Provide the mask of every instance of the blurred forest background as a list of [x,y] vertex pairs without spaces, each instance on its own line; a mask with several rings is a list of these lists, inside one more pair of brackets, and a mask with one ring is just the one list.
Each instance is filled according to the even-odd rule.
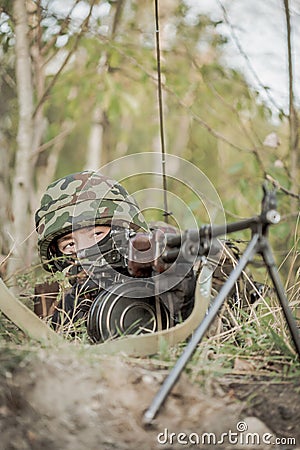
[[[0,134],[0,247],[2,276],[11,284],[12,274],[21,273],[38,262],[33,216],[45,187],[57,177],[87,168],[95,169],[125,155],[160,150],[156,66],[154,2],[142,0],[0,0],[1,73]],[[295,57],[293,34],[294,19],[299,16],[300,1],[270,0],[282,18],[283,29],[277,31],[285,50],[285,59],[280,55],[271,64],[279,71],[286,69],[287,105],[278,104],[271,87],[260,81],[260,74],[255,72],[256,86],[252,85],[242,70],[232,66],[226,57],[226,48],[230,41],[248,69],[254,73],[250,57],[240,44],[238,31],[244,33],[242,16],[238,28],[231,21],[226,1],[210,0],[218,6],[223,16],[216,20],[190,0],[164,0],[159,3],[162,76],[166,150],[193,163],[207,175],[220,195],[229,222],[258,213],[262,196],[262,182],[267,180],[278,188],[279,209],[283,221],[270,231],[276,257],[291,295],[299,285],[299,167],[299,105],[295,93]],[[184,198],[196,215],[198,206],[188,198]],[[182,196],[180,185],[172,185],[169,189]],[[256,25],[254,9],[252,15],[254,29]],[[265,27],[269,27],[269,19],[265,16]]]

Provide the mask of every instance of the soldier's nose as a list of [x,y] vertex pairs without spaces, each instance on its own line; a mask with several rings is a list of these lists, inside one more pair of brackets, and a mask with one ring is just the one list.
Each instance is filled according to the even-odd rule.
[[81,235],[82,236],[78,236],[76,240],[75,247],[76,253],[81,250],[88,248],[95,244],[95,239],[87,236]]

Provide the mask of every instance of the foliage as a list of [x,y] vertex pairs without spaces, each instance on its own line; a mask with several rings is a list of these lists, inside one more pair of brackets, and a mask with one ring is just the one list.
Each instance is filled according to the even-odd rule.
[[[165,113],[167,150],[172,154],[179,154],[201,168],[214,182],[229,213],[242,216],[249,212],[249,205],[253,205],[251,214],[255,209],[263,178],[268,174],[284,187],[289,188],[289,173],[286,169],[287,163],[286,121],[275,125],[269,107],[262,104],[239,71],[227,68],[222,62],[222,49],[224,41],[218,31],[219,24],[199,14],[190,21],[189,8],[184,2],[175,2],[167,18],[162,7],[161,29],[167,28],[172,31],[167,37],[162,33],[163,74],[165,78]],[[154,15],[150,5],[133,3],[123,15],[115,34],[111,39],[107,33],[101,31],[113,19],[114,9],[106,4],[108,12],[90,21],[85,32],[81,31],[79,19],[72,19],[72,9],[64,12],[41,2],[41,49],[46,66],[46,89],[52,86],[44,100],[44,111],[47,121],[47,128],[44,139],[49,142],[59,134],[61,125],[65,121],[71,121],[75,126],[66,141],[57,165],[56,176],[84,167],[93,109],[100,104],[105,114],[105,143],[103,163],[127,154],[151,150],[158,132],[156,87],[155,83],[154,22],[148,19]],[[280,136],[281,148],[270,148],[263,145],[264,139],[272,130]],[[9,15],[4,15],[10,25],[9,32],[2,35],[3,40],[10,38],[9,53],[13,55],[12,25]],[[177,144],[185,122],[189,123],[185,138]],[[67,54],[72,55],[57,78],[57,72]],[[11,141],[15,139],[15,131],[10,127]],[[2,114],[13,116],[11,109]],[[180,187],[171,185],[180,194]],[[4,85],[4,94],[9,92]],[[106,62],[100,61],[105,56]]]
[[[205,384],[212,378],[241,376],[247,378],[258,377],[280,381],[286,379],[297,380],[299,376],[300,366],[299,360],[290,341],[290,337],[282,316],[279,312],[278,301],[274,293],[269,298],[265,297],[254,304],[249,311],[238,308],[225,302],[222,312],[212,325],[207,335],[198,346],[195,352],[189,361],[185,370],[194,382]],[[162,348],[160,354],[154,357],[161,361],[167,361],[172,366],[185,348],[185,343],[174,349]],[[230,320],[231,325],[227,326]]]
[[[299,360],[296,355],[283,317],[275,293],[270,289],[269,294],[257,299],[251,306],[242,308],[228,300],[206,336],[196,349],[185,370],[194,382],[204,383],[212,378],[238,375],[248,377],[255,376],[280,381],[288,379],[293,380],[299,378],[300,366]],[[10,366],[12,370],[19,362],[38,349],[38,344],[30,340],[1,314],[0,319],[0,346],[9,345],[13,355]],[[89,341],[85,328],[80,322],[67,325],[63,332],[66,340],[77,344],[79,352],[83,352]],[[185,348],[186,343],[184,342],[176,347],[172,348],[162,345],[159,353],[151,358],[156,361],[163,365],[172,366]],[[45,277],[32,272],[22,277],[23,293],[23,299],[31,309],[33,308],[31,287],[34,279],[37,282],[45,281]],[[299,303],[300,285],[298,284],[295,300],[292,304],[293,310],[296,314],[299,310]],[[61,277],[47,277],[48,281],[66,281]],[[95,357],[98,350],[95,346]],[[89,357],[94,353],[89,352]]]
[[[291,190],[292,182],[289,155],[289,125],[287,116],[281,113],[275,122],[271,108],[260,101],[257,93],[247,83],[242,73],[225,65],[222,58],[225,41],[218,31],[221,24],[201,15],[195,15],[191,22],[187,2],[176,1],[161,5],[162,54],[165,130],[168,152],[182,157],[195,164],[211,179],[220,195],[229,221],[258,213],[261,199],[261,183],[267,178],[278,187],[279,209],[283,217],[282,222],[271,230],[270,235],[293,308],[298,310],[300,297],[298,199],[293,210],[291,193],[300,194]],[[52,178],[83,169],[86,161],[87,147],[95,108],[102,107],[103,145],[102,164],[126,155],[157,149],[158,126],[154,22],[151,2],[136,1],[128,2],[113,33],[109,24],[115,20],[116,2],[94,2],[105,11],[87,22],[71,14],[74,10],[57,10],[51,7],[51,2],[32,2],[40,8],[33,15],[38,31],[31,27],[30,42],[32,55],[38,50],[40,67],[44,68],[43,92],[39,92],[37,66],[33,64],[36,112],[43,111],[44,132],[32,158],[34,169],[33,191],[30,195],[36,207],[41,188],[40,178],[47,182],[45,173],[57,142],[61,137],[66,123],[71,124],[71,131],[64,135]],[[273,296],[254,306],[251,314],[235,316],[235,326],[208,338],[200,345],[187,370],[194,379],[199,380],[201,374],[235,373],[239,363],[249,373],[255,367],[264,374],[276,377],[299,374],[299,366],[291,350],[286,331]],[[1,62],[1,122],[0,129],[1,153],[8,159],[0,169],[7,197],[2,199],[6,212],[0,216],[1,223],[0,253],[8,255],[10,242],[6,230],[11,226],[11,187],[16,156],[17,116],[18,109],[15,73],[14,24],[12,18],[12,1],[1,2],[0,18]],[[33,285],[47,276],[40,268],[31,267],[17,278],[23,301],[32,308]],[[0,320],[0,340],[24,344],[27,340],[1,315]],[[169,179],[169,189],[184,200],[196,214],[199,208],[199,202],[179,184]],[[136,190],[151,187],[153,179],[144,176],[128,182],[128,187]],[[170,351],[163,349],[159,357],[172,364],[183,347]],[[273,132],[279,141],[272,146],[265,144],[267,138]],[[28,252],[35,263],[37,256],[33,245]],[[258,267],[254,272],[263,282],[267,282]],[[80,330],[77,342],[87,342]],[[84,4],[89,9],[93,2],[75,2]],[[250,239],[242,234],[240,239]]]

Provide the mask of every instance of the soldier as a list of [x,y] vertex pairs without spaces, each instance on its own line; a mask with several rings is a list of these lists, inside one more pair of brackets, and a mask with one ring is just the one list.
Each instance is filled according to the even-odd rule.
[[[86,320],[92,307],[93,314],[88,324],[89,335],[95,342],[114,335],[117,328],[127,329],[131,327],[131,332],[137,329],[133,322],[140,320],[139,314],[144,316],[143,327],[148,329],[145,325],[145,320],[153,320],[153,299],[151,282],[141,280],[131,287],[140,298],[135,304],[131,296],[123,294],[124,286],[128,288],[128,280],[132,275],[128,269],[126,250],[127,242],[125,238],[132,232],[144,232],[149,229],[136,202],[118,182],[97,172],[85,171],[66,176],[50,184],[41,200],[41,205],[35,216],[39,252],[44,268],[49,271],[66,273],[72,287],[56,302],[51,323],[57,330]],[[185,282],[178,281],[176,289],[171,283],[168,289],[176,293],[171,300],[169,293],[162,293],[162,316],[159,321],[165,326],[170,326],[181,317],[189,314],[193,302],[194,280],[192,273],[188,273]],[[123,291],[116,303],[117,294],[106,294],[117,285]],[[151,276],[152,268],[148,265],[142,275]],[[119,245],[124,247],[125,255],[116,248],[116,240],[120,241]],[[43,296],[37,295],[36,311]],[[110,329],[99,334],[100,325]],[[139,269],[133,273],[140,277]],[[105,317],[100,314],[106,308]],[[168,320],[172,309],[172,321]],[[155,327],[151,326],[151,331],[155,331]],[[112,324],[107,325],[110,319]]]

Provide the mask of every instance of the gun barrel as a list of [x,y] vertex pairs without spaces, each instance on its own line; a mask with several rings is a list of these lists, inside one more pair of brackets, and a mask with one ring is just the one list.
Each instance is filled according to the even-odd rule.
[[172,248],[175,247],[180,247],[182,241],[182,237],[181,234],[166,234],[166,244],[167,246]]
[[178,248],[173,248],[169,250],[167,250],[162,254],[162,258],[164,262],[170,263],[175,261],[179,255],[180,251],[180,247]]

